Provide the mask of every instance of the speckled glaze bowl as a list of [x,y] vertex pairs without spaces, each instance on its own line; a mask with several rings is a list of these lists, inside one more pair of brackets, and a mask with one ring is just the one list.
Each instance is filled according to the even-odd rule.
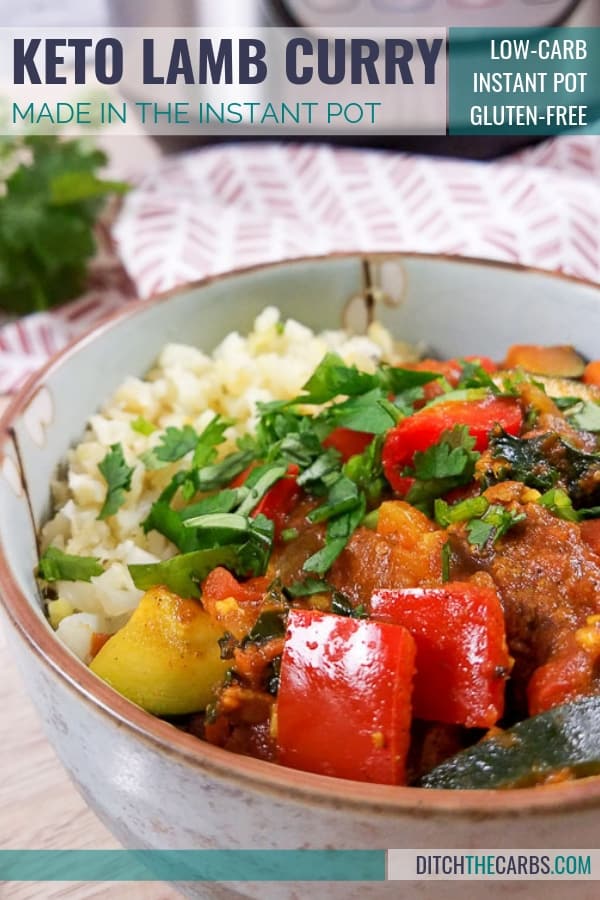
[[[589,357],[600,357],[600,288],[542,272],[478,261],[390,254],[374,259],[371,269],[359,255],[303,260],[218,277],[154,301],[132,306],[63,352],[27,385],[0,420],[0,587],[10,642],[49,738],[73,780],[96,813],[126,847],[163,849],[238,848],[586,848],[600,846],[600,777],[541,789],[497,792],[432,791],[343,781],[288,769],[232,754],[204,743],[137,708],[100,681],[56,639],[44,617],[33,572],[37,562],[36,530],[50,512],[50,480],[70,445],[80,437],[87,419],[129,374],[144,374],[166,341],[187,341],[209,350],[232,329],[247,330],[262,307],[272,304],[316,329],[339,327],[345,314],[361,314],[359,296],[367,286],[379,306],[377,314],[395,335],[445,355],[483,354],[500,357],[511,342],[571,343]],[[286,898],[314,895],[325,898],[394,897],[465,896],[462,882],[375,885],[325,884],[304,888],[287,884],[188,885],[186,891],[196,896]],[[487,882],[485,895],[565,897],[564,883]],[[569,896],[592,897],[593,884],[569,883]]]

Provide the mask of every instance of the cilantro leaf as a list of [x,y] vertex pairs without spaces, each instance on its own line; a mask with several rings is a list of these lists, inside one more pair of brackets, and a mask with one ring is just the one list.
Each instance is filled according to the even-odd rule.
[[290,598],[307,597],[322,593],[327,593],[332,590],[332,586],[325,580],[308,577],[300,581],[295,581],[288,587],[284,589],[284,593]]
[[402,416],[399,410],[390,403],[382,390],[378,388],[356,397],[352,397],[347,400],[329,407],[321,414],[320,419],[327,421],[332,427],[343,427],[371,434],[383,434],[396,424]]
[[128,187],[125,183],[104,181],[97,177],[96,172],[106,161],[104,154],[77,140],[64,141],[59,135],[46,136],[37,135],[14,138],[3,142],[3,169],[11,172],[7,178],[0,177],[0,308],[18,314],[42,310],[78,295],[85,287],[87,263],[95,252],[94,225],[106,197],[110,194],[123,193]]
[[559,488],[553,488],[544,493],[539,499],[538,503],[544,506],[555,515],[563,520],[575,522],[579,520],[580,516],[574,509],[570,498],[566,492]]
[[338,354],[328,352],[302,389],[306,393],[298,396],[292,403],[321,404],[333,399],[338,396],[356,396],[378,387],[378,377],[361,371],[355,366],[347,366]]
[[199,584],[216,566],[224,566],[240,577],[248,577],[262,575],[266,571],[273,543],[274,527],[272,522],[260,515],[248,523],[248,529],[239,533],[242,540],[238,543],[229,543],[177,555],[166,561],[154,564],[129,566],[129,571],[136,587],[144,591],[161,584],[183,597],[192,597],[196,598],[200,596]]
[[375,506],[380,499],[385,485],[381,455],[384,441],[383,436],[378,436],[366,447],[363,453],[350,457],[344,465],[342,470],[344,475],[354,481],[358,488],[364,492],[369,506]]
[[125,501],[125,493],[130,490],[134,468],[127,465],[121,443],[112,444],[105,458],[97,465],[107,484],[107,494],[98,518],[105,519],[115,514]]
[[199,436],[192,461],[192,468],[199,469],[212,463],[216,458],[216,447],[225,441],[225,432],[231,423],[216,414]]
[[475,440],[469,433],[467,426],[457,425],[452,430],[444,432],[439,442],[422,452],[417,451],[414,456],[412,475],[419,480],[426,481],[437,479],[454,478],[464,475],[465,471],[469,470],[480,455],[472,449],[475,445]]
[[462,368],[460,378],[456,388],[485,388],[495,395],[501,394],[501,390],[495,383],[490,374],[486,371],[477,359],[472,361],[461,361]]
[[157,585],[163,585],[183,598],[196,598],[200,596],[199,584],[217,566],[233,568],[237,558],[237,552],[235,546],[224,546],[178,555],[160,563],[128,565],[129,571],[135,586],[140,590],[146,591]]
[[218,463],[205,466],[197,470],[193,470],[191,475],[196,491],[204,492],[214,490],[229,485],[233,479],[243,472],[255,458],[254,451],[236,451]]
[[139,416],[129,424],[131,429],[136,432],[145,436],[149,436],[157,430],[156,426],[142,416]]
[[261,613],[251,630],[241,641],[241,647],[244,648],[250,644],[260,645],[274,638],[284,636],[286,631],[285,622],[287,611],[280,609],[268,609]]
[[66,554],[58,548],[49,546],[39,561],[38,573],[40,577],[49,582],[60,580],[67,581],[79,581],[90,582],[92,577],[96,577],[103,574],[104,570],[99,560],[93,557]]
[[441,579],[444,584],[451,580],[451,546],[449,541],[448,541],[442,546],[441,555]]
[[356,528],[362,523],[366,510],[366,501],[364,495],[360,495],[359,504],[352,510],[331,519],[328,523],[325,546],[310,557],[303,565],[303,570],[319,575],[325,574],[333,564],[345,547]]
[[489,507],[489,501],[483,496],[469,498],[452,505],[440,498],[436,499],[434,505],[434,516],[437,523],[442,527],[446,528],[455,523],[458,523],[481,517]]
[[490,505],[481,519],[472,519],[467,526],[468,542],[482,549],[490,540],[494,544],[513,527],[526,518],[525,513],[517,513],[499,504]]
[[383,363],[378,368],[382,388],[387,392],[397,395],[419,388],[435,380],[441,380],[441,376],[437,373],[393,366]]
[[287,465],[268,465],[258,467],[252,472],[246,481],[246,487],[248,491],[247,496],[238,508],[237,512],[242,515],[248,515],[253,511],[270,488],[280,480],[287,474]]
[[473,450],[476,441],[469,433],[467,426],[457,425],[451,430],[444,432],[439,442],[422,452],[414,453],[413,466],[404,473],[416,479],[407,496],[407,502],[423,507],[428,511],[433,500],[443,495],[453,488],[469,483],[473,477],[476,463],[480,454]]
[[343,475],[339,475],[330,488],[325,502],[310,512],[307,517],[309,521],[313,523],[326,521],[340,514],[351,510],[359,504],[360,500],[359,490],[355,482]]

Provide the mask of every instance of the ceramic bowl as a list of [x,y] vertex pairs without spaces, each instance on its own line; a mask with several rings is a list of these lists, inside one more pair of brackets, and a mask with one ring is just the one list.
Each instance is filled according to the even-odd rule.
[[[272,304],[314,328],[339,327],[345,314],[361,313],[355,297],[365,290],[366,262],[357,255],[295,261],[214,278],[154,301],[135,305],[68,348],[45,367],[10,405],[0,424],[0,586],[10,641],[29,691],[59,757],[91,807],[125,847],[160,849],[211,848],[295,849],[300,848],[584,848],[596,845],[600,812],[600,778],[537,789],[496,792],[426,791],[336,780],[239,756],[202,742],[137,708],[99,680],[58,642],[45,619],[34,575],[37,559],[36,531],[50,513],[50,481],[69,447],[82,435],[86,420],[129,374],[144,374],[166,341],[187,341],[209,350],[232,329],[247,330],[262,307]],[[512,342],[571,343],[587,356],[600,357],[600,288],[547,273],[480,261],[388,254],[372,261],[370,292],[379,303],[378,316],[398,336],[447,356],[479,353],[499,358]],[[295,885],[238,883],[235,887],[218,885],[187,886],[196,896],[293,898],[307,895]],[[533,896],[532,882],[486,883],[486,894]],[[364,885],[312,885],[319,897],[363,897]],[[408,897],[406,884],[370,885],[369,896]],[[462,883],[437,883],[434,896],[464,896]],[[561,883],[538,885],[545,897],[564,896]],[[431,882],[412,886],[411,896],[433,896]]]

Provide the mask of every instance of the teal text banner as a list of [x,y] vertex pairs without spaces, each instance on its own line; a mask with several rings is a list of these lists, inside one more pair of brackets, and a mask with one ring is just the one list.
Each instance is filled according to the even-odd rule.
[[384,881],[386,876],[386,850],[285,850],[261,851],[257,850],[119,851],[86,850],[68,851],[0,850],[0,881],[53,882],[93,882],[195,881],[218,882],[243,881],[306,881],[375,882]]
[[449,133],[453,135],[549,135],[584,130],[588,133],[600,134],[600,28],[498,29],[453,28],[449,30]]

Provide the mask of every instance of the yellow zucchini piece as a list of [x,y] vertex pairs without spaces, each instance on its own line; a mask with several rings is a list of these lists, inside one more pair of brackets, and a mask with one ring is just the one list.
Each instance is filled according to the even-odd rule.
[[92,670],[121,694],[146,710],[157,715],[179,715],[203,710],[213,697],[215,688],[221,681],[231,663],[220,658],[220,648],[217,642],[224,632],[196,601],[184,599],[158,585],[144,595],[128,623],[107,641],[89,665]]

